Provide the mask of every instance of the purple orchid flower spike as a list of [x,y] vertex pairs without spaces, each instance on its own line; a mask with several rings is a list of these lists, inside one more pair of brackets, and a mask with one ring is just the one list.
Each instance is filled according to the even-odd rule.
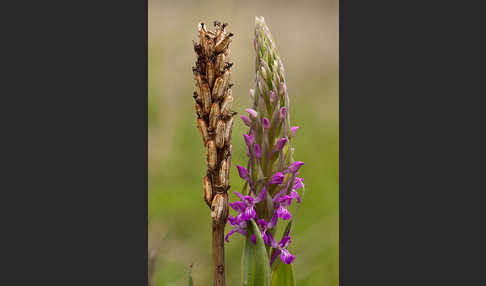
[[[239,176],[249,183],[249,188],[245,189],[246,193],[242,194],[235,192],[239,200],[230,204],[231,208],[237,212],[236,216],[230,218],[229,222],[233,227],[226,237],[236,233],[247,234],[248,221],[252,220],[256,222],[265,244],[273,249],[272,263],[277,256],[286,264],[292,263],[296,257],[287,250],[290,243],[290,229],[278,242],[272,237],[280,220],[289,220],[293,218],[289,208],[294,200],[301,203],[298,190],[304,187],[303,179],[297,175],[304,162],[293,160],[294,148],[291,141],[299,127],[290,125],[289,106],[289,97],[285,77],[285,71],[274,41],[263,19],[257,16],[254,42],[256,53],[256,77],[254,89],[250,90],[250,96],[253,102],[252,108],[246,109],[248,116],[244,115],[240,116],[249,131],[244,135],[248,160],[248,169],[237,165]],[[256,236],[250,238],[255,244]],[[259,205],[268,197],[270,199]]]

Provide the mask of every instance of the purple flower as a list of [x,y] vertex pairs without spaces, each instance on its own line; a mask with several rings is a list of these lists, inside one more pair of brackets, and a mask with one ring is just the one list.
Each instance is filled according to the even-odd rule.
[[266,189],[265,186],[255,199],[249,195],[243,195],[235,191],[234,193],[240,198],[240,201],[236,201],[228,204],[229,206],[239,213],[236,217],[229,216],[228,221],[234,228],[226,235],[225,240],[229,242],[228,238],[233,234],[237,232],[246,235],[247,221],[258,218],[255,209],[255,205],[263,200],[266,194]]
[[264,129],[269,129],[270,127],[270,122],[265,116],[262,120],[262,125]]
[[288,140],[286,139],[288,138],[282,137],[284,138],[280,138],[275,145],[272,152],[272,155],[277,152],[278,152],[283,149]]
[[287,109],[286,107],[282,107],[280,110],[280,120],[284,120],[287,115]]
[[246,126],[250,127],[251,125],[251,121],[249,117],[245,115],[241,115],[240,117]]
[[254,120],[256,120],[258,116],[258,113],[254,110],[249,108],[245,110],[249,113],[251,119]]
[[304,165],[304,162],[300,161],[295,161],[297,162],[294,162],[283,172],[284,174],[289,173],[295,173],[299,170],[302,165]]
[[261,148],[260,148],[259,144],[255,143],[254,146],[254,153],[256,158],[259,159],[261,158],[262,154]]
[[247,221],[239,220],[238,219],[230,215],[228,218],[228,221],[234,228],[228,232],[228,233],[225,237],[226,242],[229,242],[229,237],[235,233],[239,233],[245,236],[246,236]]
[[302,187],[304,187],[303,180],[305,179],[297,177],[296,177],[294,181],[294,184],[293,189],[296,190]]
[[239,176],[246,181],[249,181],[250,177],[249,179],[249,174],[246,168],[242,166],[238,165],[236,165],[236,166],[238,170]]
[[271,90],[269,94],[270,103],[274,104],[273,103],[275,102],[276,98],[276,97],[275,93]]
[[282,184],[284,180],[285,176],[280,172],[276,172],[272,177],[270,181],[270,184]]
[[299,128],[299,126],[295,126],[291,127],[291,130],[292,138],[295,137],[295,133]]
[[[266,244],[270,244],[269,234],[267,232],[267,222],[263,219],[258,219],[256,220],[257,226],[258,226],[264,242]],[[253,244],[256,244],[256,237],[254,233],[251,238],[250,238]]]
[[269,237],[271,248],[275,248],[275,250],[270,263],[272,265],[279,254],[282,261],[286,264],[290,264],[295,260],[295,256],[293,255],[286,249],[290,243],[291,239],[291,238],[288,234],[282,237],[282,239],[277,243],[269,233]]

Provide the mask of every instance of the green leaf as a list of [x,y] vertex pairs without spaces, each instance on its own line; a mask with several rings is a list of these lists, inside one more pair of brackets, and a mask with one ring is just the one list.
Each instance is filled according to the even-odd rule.
[[295,277],[294,273],[293,264],[278,263],[277,267],[276,268],[273,273],[272,277],[271,286],[294,286],[296,285],[295,281]]
[[[252,220],[248,223],[247,234],[243,255],[242,270],[243,286],[270,286],[271,270],[270,272],[269,262],[264,243],[260,232],[255,222]],[[251,242],[251,238],[254,233],[256,236],[256,245]]]

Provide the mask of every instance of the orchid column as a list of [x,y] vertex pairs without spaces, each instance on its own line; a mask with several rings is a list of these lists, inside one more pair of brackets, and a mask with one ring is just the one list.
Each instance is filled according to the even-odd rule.
[[[290,221],[292,216],[288,209],[294,199],[300,204],[300,198],[297,190],[303,187],[303,179],[298,177],[300,168],[303,162],[293,160],[293,149],[291,143],[298,126],[290,126],[289,105],[289,97],[287,91],[283,65],[271,34],[262,17],[256,17],[254,46],[256,54],[256,72],[255,89],[249,91],[254,103],[252,109],[247,109],[248,116],[242,115],[241,119],[249,128],[248,133],[243,135],[247,148],[248,163],[247,167],[237,166],[240,177],[246,181],[243,193],[234,192],[241,200],[229,204],[239,214],[235,217],[229,215],[229,222],[234,228],[225,236],[226,242],[232,234],[237,232],[246,235],[252,218],[257,224],[266,247],[271,266],[278,256],[286,265],[293,262],[294,256],[286,249],[290,242],[290,236],[291,224],[289,224],[280,240],[274,238],[277,224],[279,220]],[[254,235],[251,241],[256,241]]]

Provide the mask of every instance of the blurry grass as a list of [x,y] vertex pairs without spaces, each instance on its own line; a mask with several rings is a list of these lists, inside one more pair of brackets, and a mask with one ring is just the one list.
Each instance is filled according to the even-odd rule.
[[[254,15],[263,15],[272,30],[286,69],[291,104],[290,109],[292,125],[300,125],[295,141],[295,159],[306,162],[300,174],[305,178],[306,193],[299,212],[290,250],[296,254],[295,267],[298,285],[339,285],[338,211],[339,201],[338,131],[337,6],[334,1],[271,2],[247,1],[216,1],[209,4],[196,1],[165,1],[149,0],[149,7],[149,179],[148,209],[149,223],[149,247],[158,251],[154,281],[156,286],[175,285],[187,285],[187,273],[190,263],[194,264],[192,273],[195,285],[211,285],[212,269],[210,242],[210,213],[202,198],[202,179],[205,173],[204,150],[195,123],[192,94],[194,89],[191,69],[194,59],[191,40],[196,38],[195,25],[200,20],[208,22],[218,18],[231,23],[229,27],[236,35],[232,44],[233,75],[235,100],[233,109],[241,114],[250,104],[248,90],[253,87],[253,71],[254,57],[252,45]],[[231,174],[231,190],[241,190],[242,184],[235,168],[236,164],[246,165],[245,151],[242,136],[246,128],[238,118],[233,129],[233,156]],[[228,285],[240,285],[240,266],[243,237],[236,234],[226,246],[227,274]],[[230,201],[236,197],[230,192]],[[309,23],[303,31],[303,23]]]

